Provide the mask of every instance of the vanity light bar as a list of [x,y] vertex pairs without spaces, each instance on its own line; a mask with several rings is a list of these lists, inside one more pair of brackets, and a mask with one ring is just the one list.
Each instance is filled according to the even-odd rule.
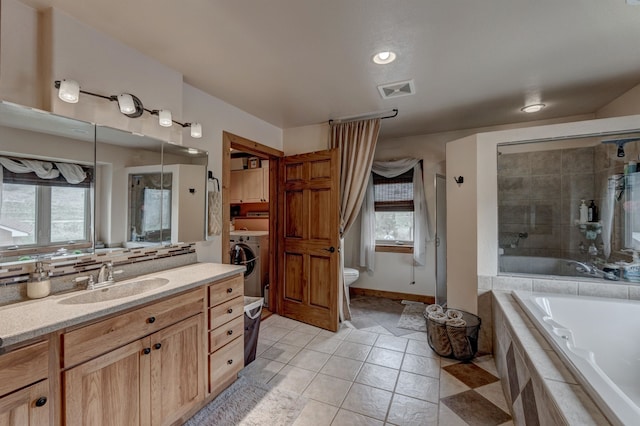
[[79,85],[75,80],[56,80],[54,83],[55,88],[58,89],[58,97],[63,101],[69,103],[78,103],[80,93],[108,100],[113,102],[117,102],[121,113],[131,118],[136,118],[142,116],[145,111],[152,115],[158,116],[159,120],[159,125],[165,127],[171,127],[174,123],[184,128],[189,127],[191,138],[202,138],[202,127],[200,123],[183,123],[172,119],[171,111],[164,109],[162,110],[145,108],[140,99],[134,95],[127,93],[123,93],[119,95],[113,95],[107,96],[87,91],[81,89]]

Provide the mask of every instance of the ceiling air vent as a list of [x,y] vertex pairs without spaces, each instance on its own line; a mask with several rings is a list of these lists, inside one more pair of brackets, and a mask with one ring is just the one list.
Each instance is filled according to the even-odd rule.
[[414,82],[413,79],[409,80],[398,82],[380,85],[378,87],[379,92],[383,99],[389,99],[409,95],[415,94]]

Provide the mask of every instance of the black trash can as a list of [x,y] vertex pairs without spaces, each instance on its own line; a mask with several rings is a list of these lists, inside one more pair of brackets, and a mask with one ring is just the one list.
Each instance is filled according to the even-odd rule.
[[263,299],[262,297],[252,297],[244,296],[244,358],[245,366],[249,364],[255,360],[257,347]]

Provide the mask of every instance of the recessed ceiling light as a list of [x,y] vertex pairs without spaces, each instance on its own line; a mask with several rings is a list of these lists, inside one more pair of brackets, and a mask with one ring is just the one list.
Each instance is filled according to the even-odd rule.
[[396,59],[396,55],[394,52],[390,51],[381,51],[383,52],[379,52],[373,56],[373,62],[377,64],[388,64],[392,62]]
[[531,104],[521,108],[521,112],[522,111],[526,113],[534,113],[539,111],[543,109],[546,105],[544,104]]

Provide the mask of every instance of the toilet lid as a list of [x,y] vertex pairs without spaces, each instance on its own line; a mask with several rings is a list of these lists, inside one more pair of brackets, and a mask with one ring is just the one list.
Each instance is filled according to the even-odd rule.
[[359,276],[359,271],[355,269],[351,268],[344,268],[344,276],[355,276],[355,277]]

